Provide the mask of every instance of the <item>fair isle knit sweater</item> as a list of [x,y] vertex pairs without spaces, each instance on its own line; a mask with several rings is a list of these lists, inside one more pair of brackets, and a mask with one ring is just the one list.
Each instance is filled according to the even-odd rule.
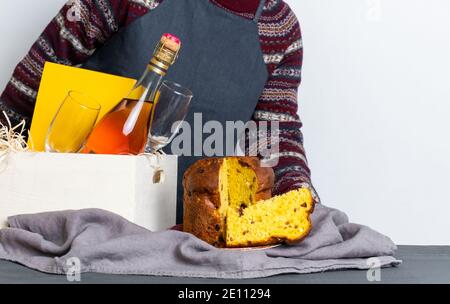
[[[300,27],[295,15],[286,3],[281,0],[266,0],[265,7],[258,23],[261,46],[269,74],[268,79],[253,116],[254,121],[278,121],[280,126],[279,146],[280,152],[271,158],[278,158],[278,164],[275,168],[276,177],[275,194],[281,194],[302,187],[307,187],[313,190],[314,196],[318,200],[311,182],[310,173],[303,145],[302,123],[297,113],[298,109],[297,96],[300,83],[303,52]],[[0,99],[0,111],[5,111],[14,122],[24,119],[29,123],[32,117],[36,98],[44,65],[48,61],[72,66],[81,64],[89,58],[99,46],[119,30],[158,6],[163,0],[77,0],[81,8],[81,22],[69,22],[67,11],[73,6],[73,1],[69,1],[45,29],[26,56],[16,67],[13,75]],[[245,18],[253,19],[260,0],[237,1],[233,0],[209,0],[220,7]]]

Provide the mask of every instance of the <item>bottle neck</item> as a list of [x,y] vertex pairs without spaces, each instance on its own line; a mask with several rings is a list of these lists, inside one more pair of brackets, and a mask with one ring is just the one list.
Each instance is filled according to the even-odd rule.
[[145,102],[146,101],[153,101],[158,90],[164,78],[165,74],[163,74],[156,72],[152,69],[148,66],[146,70],[136,84],[133,90],[138,89],[143,89],[143,95],[141,98],[144,97]]
[[136,84],[133,90],[144,88],[143,93],[141,96],[140,101],[154,101],[154,99],[161,83],[171,65],[175,62],[179,51],[176,51],[167,46],[167,40],[165,43],[161,40],[156,49],[154,55],[148,64],[146,70],[140,79]]

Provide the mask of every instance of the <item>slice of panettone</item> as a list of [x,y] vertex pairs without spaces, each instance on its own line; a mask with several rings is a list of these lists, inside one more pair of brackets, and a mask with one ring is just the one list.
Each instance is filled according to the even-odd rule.
[[299,189],[271,199],[263,201],[250,205],[243,205],[238,208],[229,208],[227,219],[226,243],[227,247],[259,246],[277,244],[281,242],[291,243],[295,243],[300,241],[308,235],[312,227],[310,219],[310,215],[313,209],[313,201],[309,190],[305,189]]

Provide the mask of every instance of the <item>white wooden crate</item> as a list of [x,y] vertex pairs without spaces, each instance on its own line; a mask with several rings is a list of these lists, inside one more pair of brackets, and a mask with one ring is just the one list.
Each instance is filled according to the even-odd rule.
[[153,231],[159,231],[176,225],[177,156],[164,156],[160,158],[159,164],[165,172],[165,178],[163,183],[153,184],[154,169],[151,165],[157,162],[157,157],[135,156],[127,156],[71,154],[29,153],[9,154],[5,167],[0,173],[0,226],[5,227],[8,216],[52,211],[75,210],[90,208],[104,209],[116,213],[137,224]]

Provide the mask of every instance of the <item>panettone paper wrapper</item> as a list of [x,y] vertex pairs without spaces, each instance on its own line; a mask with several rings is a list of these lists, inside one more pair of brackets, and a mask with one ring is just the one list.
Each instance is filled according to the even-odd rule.
[[16,216],[9,218],[10,228],[0,230],[0,258],[20,263],[33,269],[52,274],[66,274],[75,261],[79,261],[80,271],[113,274],[214,278],[240,279],[265,277],[289,273],[312,273],[332,270],[355,269],[369,269],[375,267],[398,266],[402,262],[394,257],[396,246],[389,238],[365,226],[349,223],[347,216],[342,212],[318,204],[312,217],[313,229],[309,237],[299,244],[292,246],[285,246],[259,251],[232,251],[217,249],[189,234],[177,231],[152,232],[132,223],[117,215],[100,209],[91,209]]

